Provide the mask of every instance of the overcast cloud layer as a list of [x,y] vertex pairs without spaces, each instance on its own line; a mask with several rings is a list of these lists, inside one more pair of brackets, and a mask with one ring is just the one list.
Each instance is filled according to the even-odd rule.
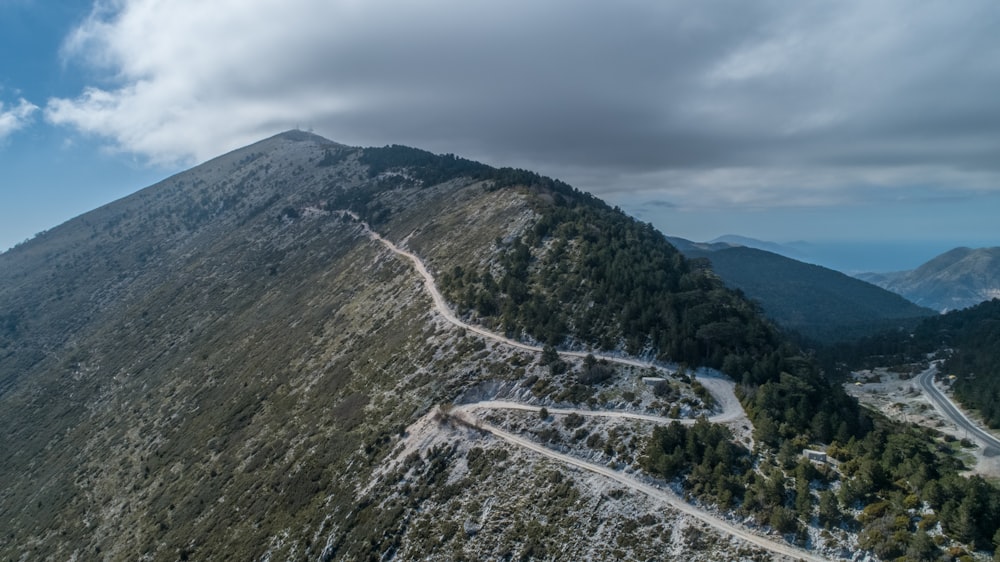
[[[879,202],[965,197],[1000,189],[1000,7],[986,0],[959,3],[896,1],[777,2],[649,1],[596,2],[513,0],[504,2],[368,0],[120,0],[100,4],[64,44],[66,63],[91,69],[94,84],[76,97],[48,100],[43,113],[48,121],[103,138],[113,147],[162,163],[197,162],[296,125],[348,144],[400,143],[477,158],[496,164],[532,167],[603,195],[625,190],[680,208],[846,205],[861,199]],[[0,137],[17,123],[16,109],[0,114]]]

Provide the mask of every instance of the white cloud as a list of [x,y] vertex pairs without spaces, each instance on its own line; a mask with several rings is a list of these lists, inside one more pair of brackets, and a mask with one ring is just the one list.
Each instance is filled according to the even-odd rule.
[[276,131],[314,122],[347,108],[325,79],[303,80],[295,72],[317,72],[315,65],[331,42],[324,38],[323,20],[329,21],[331,3],[281,0],[204,2],[196,0],[159,1],[155,0],[119,1],[97,5],[89,19],[67,39],[64,49],[67,58],[77,59],[106,72],[110,85],[91,86],[74,99],[50,99],[45,114],[50,122],[109,139],[118,149],[142,154],[159,163],[204,159]]
[[5,109],[4,103],[0,102],[0,140],[3,140],[11,134],[27,126],[31,122],[33,114],[40,108],[35,105],[22,98],[15,106]]

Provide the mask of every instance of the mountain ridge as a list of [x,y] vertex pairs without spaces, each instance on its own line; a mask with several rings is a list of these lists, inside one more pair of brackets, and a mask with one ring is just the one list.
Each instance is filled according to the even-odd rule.
[[912,270],[887,273],[868,273],[856,275],[857,277],[897,293],[916,303],[943,312],[971,307],[981,302],[1000,297],[1000,247],[971,248],[958,247],[937,256]]
[[[685,259],[659,232],[586,193],[537,174],[399,146],[355,149],[292,131],[221,156],[59,227],[0,259],[0,311],[12,311],[0,324],[0,438],[1,556],[15,558],[136,560],[505,558],[642,559],[669,556],[708,560],[761,555],[748,545],[690,521],[657,498],[677,488],[726,513],[791,536],[814,528],[814,514],[833,525],[853,517],[854,504],[878,501],[882,489],[847,472],[818,480],[819,510],[806,473],[786,484],[794,459],[774,453],[837,440],[865,471],[873,461],[860,447],[881,451],[882,428],[737,292],[726,288],[706,265]],[[489,437],[487,427],[515,435],[536,451],[560,449],[603,472],[657,480],[663,494],[613,487],[590,467],[583,471]],[[531,411],[486,411],[480,428],[452,404],[469,395],[530,404]],[[562,406],[657,416],[664,424],[655,428],[563,413]],[[737,396],[751,423],[712,424],[707,417],[731,410]],[[730,403],[701,377],[709,366],[729,375]],[[955,463],[929,448],[922,463],[951,479]],[[423,285],[434,281],[459,323],[452,323]],[[838,552],[846,543],[831,534],[807,556]],[[909,463],[888,466],[886,482],[909,478]],[[994,521],[987,513],[969,536],[978,539]],[[651,382],[648,361],[671,367]],[[434,275],[421,279],[412,269],[421,263]],[[960,499],[965,489],[950,481],[949,493]],[[392,248],[420,257],[411,264]],[[504,337],[485,339],[475,326]],[[626,355],[643,358],[632,362],[607,360]],[[940,519],[950,534],[955,517]],[[833,495],[842,478],[843,502]]]
[[816,342],[827,344],[840,340],[850,340],[874,334],[884,329],[914,326],[920,318],[933,314],[932,310],[917,305],[896,294],[834,270],[806,263],[765,250],[740,246],[725,247],[698,245],[681,245],[687,257],[709,259],[713,269],[727,285],[739,290],[760,304],[765,314],[779,325]]
[[775,242],[767,241],[745,236],[733,234],[726,234],[712,240],[707,244],[716,244],[721,243],[728,244],[732,246],[741,246],[765,251],[769,252],[800,261],[804,261],[805,255],[792,244],[784,244]]

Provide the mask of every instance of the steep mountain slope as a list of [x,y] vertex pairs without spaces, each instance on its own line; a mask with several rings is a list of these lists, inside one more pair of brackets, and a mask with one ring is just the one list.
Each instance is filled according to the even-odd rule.
[[[859,505],[888,498],[880,485],[907,481],[910,464],[897,463],[886,480],[852,479],[870,474],[863,455],[882,450],[871,419],[780,336],[741,295],[726,289],[710,270],[684,259],[659,233],[565,184],[532,174],[401,147],[354,149],[294,130],[231,153],[69,222],[0,256],[0,425],[0,529],[0,557],[14,559],[202,560],[259,559],[442,559],[619,558],[733,559],[763,557],[760,551],[683,517],[638,485],[620,487],[579,466],[613,470],[622,484],[637,470],[783,533],[803,533],[814,517],[814,491],[826,493],[825,520],[836,526],[841,517],[832,482],[843,477],[845,518]],[[585,459],[574,467],[491,438],[452,401],[499,396],[532,401],[537,406],[639,410],[649,415],[690,418],[658,433],[634,419],[611,423],[561,413],[557,423],[543,412],[489,414],[488,424]],[[714,366],[732,376],[754,427],[728,428],[690,419],[713,411],[714,394],[687,374],[697,366]],[[856,445],[842,474],[787,476],[766,448],[790,450],[833,440]],[[394,246],[420,257],[454,308],[469,322],[545,348],[537,354],[457,326],[437,312],[420,276]],[[590,350],[687,363],[651,388],[643,379],[649,368],[584,356]],[[931,476],[953,475],[957,467],[914,438]],[[854,542],[848,526],[833,547]],[[980,526],[993,526],[993,514],[983,512]],[[750,442],[762,445],[751,463]],[[552,346],[583,352],[559,355]]]
[[962,309],[1000,296],[1000,247],[971,249],[962,247],[946,252],[911,271],[888,273],[868,273],[857,275],[862,279],[899,294],[920,305],[942,311]]
[[[296,552],[318,558],[330,529],[327,517],[340,523],[357,505],[356,491],[400,431],[416,416],[477,380],[469,372],[508,377],[507,349],[493,357],[484,345],[438,325],[427,298],[408,267],[365,236],[358,226],[323,208],[326,201],[373,181],[358,160],[362,152],[294,131],[237,151],[63,225],[2,256],[0,306],[9,320],[0,347],[0,372],[5,385],[0,397],[2,501],[3,558],[206,559],[252,559],[271,551],[281,558]],[[477,208],[496,212],[478,222],[483,233],[508,232],[503,208],[516,208],[517,197],[476,197]],[[427,200],[448,195],[447,205],[459,206],[461,184],[421,193]]]
[[759,302],[766,315],[780,325],[818,342],[826,343],[865,336],[893,327],[915,325],[918,319],[933,314],[931,310],[917,306],[895,294],[875,286],[823,267],[807,264],[766,251],[743,247],[733,247],[709,251],[692,248],[685,252],[688,257],[709,259],[713,269],[727,285],[740,290],[750,298]]
[[362,499],[356,495],[403,429],[428,409],[484,378],[502,380],[534,372],[533,361],[442,326],[410,269],[333,210],[345,206],[363,213],[386,233],[447,268],[489,261],[495,239],[517,237],[537,219],[522,190],[484,191],[481,181],[444,170],[458,159],[435,160],[440,177],[402,170],[371,171],[372,155],[299,132],[290,132],[221,157],[58,227],[0,257],[0,303],[4,327],[0,342],[3,501],[1,509],[4,557],[142,559],[251,559],[263,554],[320,556],[331,536],[339,551],[365,557],[376,550],[368,540],[400,526],[399,520],[350,524]]

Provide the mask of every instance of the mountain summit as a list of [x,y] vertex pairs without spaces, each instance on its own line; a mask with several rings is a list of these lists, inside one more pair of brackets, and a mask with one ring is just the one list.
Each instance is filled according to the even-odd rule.
[[[783,557],[817,559],[820,547],[835,553],[850,543],[830,534],[810,550],[732,524],[736,513],[791,536],[842,517],[834,491],[843,478],[844,509],[879,498],[879,484],[905,481],[910,463],[887,464],[880,479],[855,482],[850,472],[809,479],[807,461],[791,480],[783,474],[804,444],[841,443],[844,454],[863,456],[882,450],[870,416],[770,325],[740,293],[726,288],[706,264],[685,259],[658,231],[557,180],[406,147],[354,148],[294,130],[239,149],[67,222],[0,256],[0,518],[2,558],[140,560],[662,558],[666,552],[687,560]],[[926,474],[954,478],[956,464],[927,459]],[[992,537],[993,516],[982,516],[967,536]],[[722,517],[674,492],[677,488],[729,514]],[[858,474],[872,474],[867,456],[856,463]],[[947,492],[958,499],[965,492],[951,483]]]

